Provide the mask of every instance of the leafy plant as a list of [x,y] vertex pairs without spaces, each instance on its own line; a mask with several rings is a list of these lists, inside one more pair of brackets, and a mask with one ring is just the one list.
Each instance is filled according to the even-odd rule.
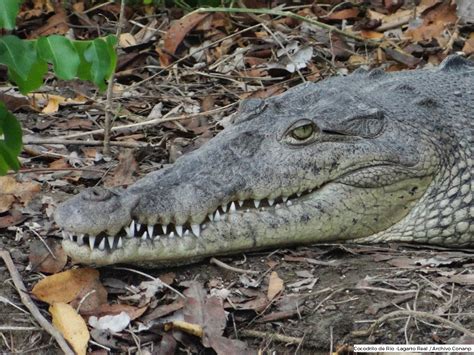
[[[53,71],[58,78],[68,80],[75,78],[90,81],[97,85],[102,92],[107,88],[106,80],[113,74],[117,61],[115,49],[117,41],[116,36],[109,36],[86,41],[73,41],[63,36],[55,35],[40,38],[36,40],[23,40],[13,35],[0,36],[0,64],[4,64],[8,69],[8,79],[18,86],[20,92],[24,94],[37,89],[42,85],[44,77],[48,70],[48,64],[52,65]],[[18,170],[19,166],[17,157],[21,150],[21,128],[15,117],[7,111],[4,105],[0,105],[0,175],[5,174],[10,169]],[[19,10],[20,0],[0,0],[0,28],[13,29],[16,17]]]

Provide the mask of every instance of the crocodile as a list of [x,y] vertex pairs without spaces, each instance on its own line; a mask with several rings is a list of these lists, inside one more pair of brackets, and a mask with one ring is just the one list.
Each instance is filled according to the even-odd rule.
[[125,189],[95,187],[87,189],[58,205],[53,217],[63,233],[63,247],[75,262],[98,265],[122,263],[154,267],[191,263],[212,256],[303,244],[337,242],[355,242],[368,243],[394,241],[469,248],[474,245],[473,198],[473,164],[474,64],[459,56],[449,56],[438,67],[388,73],[380,69],[358,70],[347,76],[337,76],[315,83],[303,83],[271,98],[242,100],[238,111],[229,118],[230,124],[200,148],[179,158],[175,163],[147,175]]

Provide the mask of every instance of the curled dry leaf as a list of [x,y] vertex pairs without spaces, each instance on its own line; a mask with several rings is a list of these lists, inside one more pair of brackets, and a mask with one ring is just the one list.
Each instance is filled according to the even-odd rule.
[[76,354],[81,355],[86,354],[87,350],[87,345],[90,337],[87,326],[83,318],[76,312],[74,308],[67,304],[62,302],[58,302],[49,307],[49,311],[52,316],[52,322],[54,326],[64,337],[71,345]]
[[46,277],[35,285],[32,291],[33,295],[42,301],[51,304],[58,302],[70,303],[74,306],[81,303],[81,310],[85,312],[91,311],[107,301],[107,292],[99,280],[99,271],[89,268],[78,269],[70,270]]

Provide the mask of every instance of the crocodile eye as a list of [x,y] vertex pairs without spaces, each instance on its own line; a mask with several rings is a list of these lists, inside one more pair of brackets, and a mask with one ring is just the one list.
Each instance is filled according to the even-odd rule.
[[285,135],[284,140],[288,143],[294,145],[299,145],[311,143],[314,139],[318,130],[314,123],[307,119],[299,121],[292,125],[287,131]]
[[311,124],[308,124],[294,128],[291,132],[290,130],[290,134],[294,139],[301,140],[305,140],[309,138],[314,132],[314,126]]

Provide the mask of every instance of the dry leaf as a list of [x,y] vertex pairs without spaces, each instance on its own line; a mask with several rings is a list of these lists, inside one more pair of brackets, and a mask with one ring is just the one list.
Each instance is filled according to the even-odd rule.
[[474,53],[474,32],[471,32],[471,33],[469,37],[466,41],[462,50],[466,55],[470,55]]
[[137,319],[147,310],[148,306],[141,307],[137,307],[125,304],[108,304],[106,303],[101,305],[96,309],[91,312],[82,312],[80,313],[86,316],[95,316],[98,318],[108,315],[117,315],[124,312],[129,316],[131,320]]
[[405,33],[406,36],[417,42],[424,41],[431,41],[434,37],[442,46],[448,40],[443,37],[446,29],[449,26],[455,24],[458,19],[456,13],[456,5],[452,4],[448,1],[444,1],[443,3],[426,11],[422,16],[423,20],[422,25],[415,28],[408,29]]
[[268,288],[267,295],[268,300],[272,300],[282,291],[284,287],[283,280],[278,276],[277,272],[273,271],[270,276],[269,284]]
[[81,310],[86,312],[96,308],[101,304],[105,303],[107,299],[107,293],[105,289],[99,281],[99,271],[89,268],[78,269],[70,270],[46,277],[35,285],[32,292],[37,298],[44,302],[51,304],[58,302],[70,303],[71,302],[78,303],[88,293],[88,297],[81,303]]
[[335,20],[340,20],[349,19],[357,17],[359,13],[359,9],[355,7],[351,8],[350,8],[330,13],[328,16],[323,17],[324,19]]
[[86,355],[88,343],[90,337],[87,326],[83,318],[77,313],[73,307],[65,303],[59,302],[60,303],[55,303],[48,308],[52,316],[52,322],[54,326],[64,337],[69,343],[77,355]]
[[[204,19],[209,16],[209,14],[203,13],[192,13],[172,23],[169,29],[166,33],[164,39],[164,47],[165,53],[175,54],[179,46],[188,33],[200,22]],[[168,58],[164,61],[169,63],[167,65],[171,64],[171,58]]]
[[[60,243],[53,239],[47,239],[46,243],[49,249],[49,250],[46,247],[40,240],[33,240],[30,247],[29,261],[32,266],[32,269],[38,271],[46,273],[56,273],[62,270],[67,262],[67,257]],[[50,249],[53,255],[49,251]]]
[[24,205],[27,205],[31,200],[41,189],[41,185],[37,183],[33,182],[17,182],[14,177],[10,176],[2,176],[0,179],[0,213],[6,212],[10,209],[14,202],[18,200],[20,202]]

